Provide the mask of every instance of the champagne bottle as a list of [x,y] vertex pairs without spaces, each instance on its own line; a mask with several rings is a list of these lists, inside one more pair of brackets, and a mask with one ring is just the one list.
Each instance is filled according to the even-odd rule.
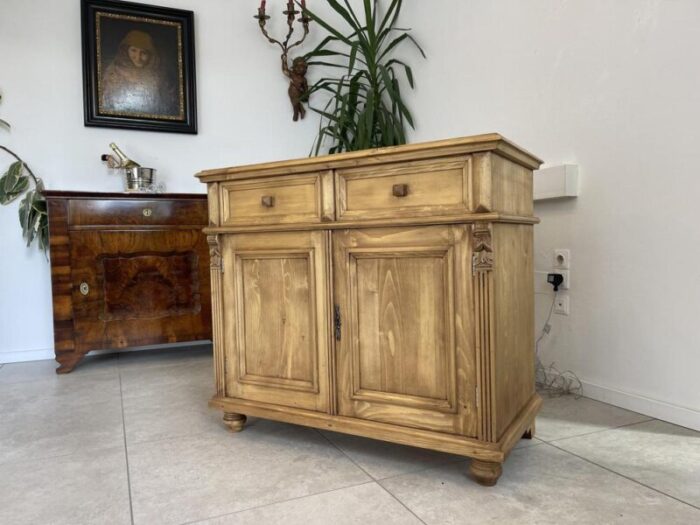
[[112,149],[119,159],[121,164],[121,168],[129,169],[130,168],[136,168],[140,167],[140,165],[126,156],[115,143],[111,143],[110,148]]

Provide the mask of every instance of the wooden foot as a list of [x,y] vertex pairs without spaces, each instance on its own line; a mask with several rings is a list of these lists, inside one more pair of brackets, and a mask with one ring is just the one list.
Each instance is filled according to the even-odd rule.
[[225,412],[223,418],[224,424],[228,426],[231,432],[238,432],[242,431],[247,418],[242,414],[227,412]]
[[525,432],[522,437],[524,439],[533,439],[535,435],[535,422],[533,421],[531,425]]
[[56,374],[63,374],[70,373],[75,367],[83,358],[85,354],[71,352],[73,353],[60,354],[55,357],[60,366],[56,370]]
[[475,459],[473,459],[470,466],[470,472],[474,480],[478,483],[484,486],[494,486],[496,483],[502,472],[502,467],[501,463],[484,461]]

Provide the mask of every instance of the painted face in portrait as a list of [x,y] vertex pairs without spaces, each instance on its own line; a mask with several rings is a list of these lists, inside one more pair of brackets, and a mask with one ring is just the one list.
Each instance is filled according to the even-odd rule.
[[117,54],[105,70],[102,80],[102,108],[106,110],[132,114],[157,115],[168,113],[172,101],[166,98],[171,90],[166,85],[166,81],[160,66],[160,59],[158,51],[150,34],[141,30],[130,30],[121,41]]

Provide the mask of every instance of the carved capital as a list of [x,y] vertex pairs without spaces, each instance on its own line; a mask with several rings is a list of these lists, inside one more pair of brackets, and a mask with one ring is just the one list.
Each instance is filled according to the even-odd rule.
[[223,271],[223,262],[220,250],[219,239],[219,235],[207,235],[207,241],[209,245],[210,261],[210,266],[212,270],[216,270]]
[[490,223],[475,223],[472,227],[473,263],[473,272],[475,273],[492,271],[494,263],[492,244],[492,235]]

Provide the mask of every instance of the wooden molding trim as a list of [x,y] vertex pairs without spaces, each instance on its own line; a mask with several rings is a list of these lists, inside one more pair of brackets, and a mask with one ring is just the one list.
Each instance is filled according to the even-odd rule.
[[219,235],[207,235],[207,241],[209,245],[210,255],[210,270],[212,301],[212,331],[214,362],[214,369],[216,394],[220,396],[226,396],[225,383],[225,342],[223,322],[223,291],[222,284],[223,262],[219,239]]

